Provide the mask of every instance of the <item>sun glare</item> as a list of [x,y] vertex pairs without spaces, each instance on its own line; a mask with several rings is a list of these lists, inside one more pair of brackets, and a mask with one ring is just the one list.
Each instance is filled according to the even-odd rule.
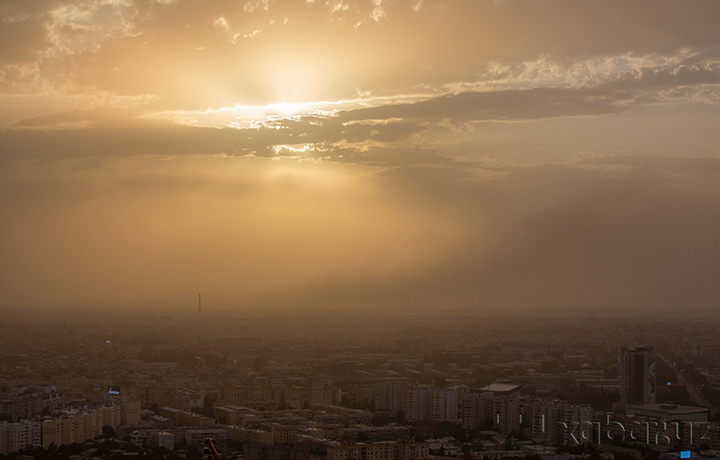
[[278,101],[278,106],[311,100],[317,97],[322,85],[322,72],[318,63],[308,59],[294,56],[271,57],[266,61],[262,68],[268,93],[273,101]]

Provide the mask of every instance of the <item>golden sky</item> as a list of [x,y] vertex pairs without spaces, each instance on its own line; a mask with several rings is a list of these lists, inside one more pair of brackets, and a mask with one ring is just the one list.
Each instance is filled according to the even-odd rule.
[[573,308],[596,313],[607,308],[637,311],[714,308],[718,297],[720,203],[720,3],[716,0],[103,0],[0,0],[0,291],[4,305],[193,306],[198,292],[212,305],[225,308],[249,307],[423,309],[486,312]]

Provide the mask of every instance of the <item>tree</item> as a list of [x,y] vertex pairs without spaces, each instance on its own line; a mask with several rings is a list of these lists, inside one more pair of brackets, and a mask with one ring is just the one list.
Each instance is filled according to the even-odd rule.
[[184,450],[189,448],[189,446],[184,436],[180,438],[180,439],[176,446],[176,449]]
[[113,427],[111,426],[106,425],[102,427],[103,437],[104,438],[109,439],[113,439],[115,436],[115,431]]
[[503,444],[503,450],[507,451],[512,449],[513,444],[512,441],[512,433],[511,433],[509,434],[508,434]]

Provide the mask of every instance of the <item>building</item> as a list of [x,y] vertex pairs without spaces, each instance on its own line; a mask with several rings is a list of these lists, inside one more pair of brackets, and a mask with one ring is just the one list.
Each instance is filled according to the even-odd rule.
[[513,396],[493,396],[492,403],[492,419],[496,430],[503,434],[508,434],[512,432],[519,432],[520,428],[520,407],[518,398]]
[[560,433],[561,439],[560,444],[565,445],[584,444],[591,443],[593,438],[593,414],[591,406],[586,404],[563,404],[561,415],[562,421],[560,427],[562,428]]
[[404,399],[403,397],[407,384],[403,381],[392,380],[394,381],[384,381],[379,383],[375,392],[377,396],[375,400],[375,407],[377,411],[386,411],[392,415],[395,415],[404,410]]
[[123,425],[138,425],[141,420],[141,405],[140,401],[126,401],[122,404],[123,410]]
[[621,385],[621,402],[622,406],[652,404],[656,403],[656,355],[655,351],[652,347],[644,346],[631,349],[622,346],[620,357],[619,369]]
[[179,428],[171,430],[157,429],[140,429],[133,431],[130,437],[131,443],[137,446],[158,447],[165,447],[171,450],[182,441],[189,445],[202,445],[207,438],[213,438],[218,444],[227,442],[228,437],[227,430],[223,428],[211,427],[191,427],[189,428]]
[[522,388],[523,384],[521,383],[504,383],[494,382],[478,389],[475,391],[484,392],[489,392],[495,395],[510,395],[518,391]]
[[713,449],[720,449],[720,425],[712,424],[696,426],[692,423],[681,423],[682,433],[682,438],[683,442],[686,447],[699,448],[701,447]]
[[531,407],[531,417],[530,426],[532,439],[539,443],[553,446],[584,444],[592,442],[593,436],[593,415],[592,408],[585,404],[570,404],[555,400],[535,402]]
[[343,400],[347,399],[347,401],[357,404],[368,404],[373,403],[374,405],[377,394],[377,385],[370,383],[350,383],[343,391]]
[[324,450],[324,445],[317,443],[300,443],[292,445],[272,445],[259,443],[247,442],[243,445],[243,456],[244,460],[326,460],[326,456]]
[[230,425],[244,425],[244,419],[248,418],[253,419],[257,418],[258,411],[245,407],[233,405],[214,405],[212,409],[213,411],[213,415],[219,423]]
[[175,446],[174,437],[173,433],[169,432],[163,432],[158,432],[157,436],[158,446],[160,447],[164,447],[172,451]]
[[272,432],[252,428],[236,426],[226,426],[228,437],[233,440],[243,442],[266,445],[275,445],[275,437]]
[[551,399],[550,401],[538,401],[531,405],[531,421],[530,425],[531,433],[531,437],[535,442],[545,445],[554,445],[558,443],[559,436],[558,433],[558,425],[561,420],[562,402]]
[[339,437],[356,441],[362,439],[372,442],[381,441],[396,440],[404,438],[409,438],[411,435],[411,427],[403,425],[393,424],[381,426],[374,426],[364,425],[346,428],[339,428]]
[[407,389],[405,395],[405,418],[406,422],[417,422],[431,419],[432,415],[432,399],[434,391],[434,387],[431,385],[421,385],[417,387]]
[[420,385],[405,389],[405,420],[408,422],[415,422],[427,420],[438,421],[445,421],[458,422],[458,413],[457,409],[459,398],[459,387],[437,388],[432,385]]
[[189,445],[202,445],[206,439],[211,438],[218,444],[224,444],[228,438],[228,432],[223,428],[211,428],[193,428],[182,431],[185,442]]
[[28,418],[62,408],[65,404],[65,400],[64,396],[59,394],[54,386],[15,386],[10,393],[0,393],[0,414],[7,414],[11,421],[17,421]]
[[84,409],[65,409],[60,416],[44,420],[41,425],[42,439],[42,447],[46,449],[52,444],[58,446],[82,442],[93,439],[97,436],[103,434],[102,426],[109,426],[117,431],[121,425],[136,425],[140,423],[139,402],[129,401],[120,405],[108,405]]
[[451,388],[435,389],[432,394],[432,421],[447,421],[456,422],[458,418],[457,410],[458,398],[458,388],[452,386]]
[[429,459],[429,449],[428,444],[423,442],[385,441],[386,442],[368,443],[329,443],[327,446],[327,460],[424,460]]
[[161,407],[159,411],[159,415],[166,417],[174,421],[176,427],[205,426],[214,425],[215,421],[214,419],[197,413],[185,411],[170,407]]
[[683,422],[704,423],[708,423],[708,409],[703,407],[686,406],[671,404],[648,404],[644,405],[627,405],[625,414],[637,416],[658,418],[664,421],[676,421]]
[[29,448],[41,447],[41,424],[37,422],[25,420],[18,423],[0,422],[0,454],[6,454]]
[[[330,424],[336,423],[363,424],[370,424],[374,415],[372,412],[349,408],[335,405],[311,404],[310,409],[315,410],[317,414],[313,418],[316,422]],[[317,412],[322,411],[321,414]]]
[[204,389],[181,388],[171,386],[153,385],[151,386],[142,386],[128,387],[124,392],[125,396],[130,399],[140,401],[142,407],[151,407],[155,405],[162,407],[170,407],[185,411],[189,411],[197,407],[202,407],[204,404],[205,393]]
[[474,429],[485,425],[492,422],[492,405],[493,397],[492,393],[472,393],[465,396],[463,400],[463,427],[467,429]]
[[292,386],[279,387],[263,386],[250,387],[244,386],[230,386],[221,389],[219,404],[224,405],[238,405],[260,410],[275,410],[285,407],[298,408],[304,408],[312,404],[336,405],[340,403],[342,394],[341,389],[328,385],[318,387]]

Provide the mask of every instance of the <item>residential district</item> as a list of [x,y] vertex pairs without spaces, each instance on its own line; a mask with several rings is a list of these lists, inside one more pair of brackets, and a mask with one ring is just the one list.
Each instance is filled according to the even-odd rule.
[[252,460],[426,460],[431,458],[484,459],[553,459],[717,458],[720,454],[720,343],[717,324],[704,320],[679,320],[447,317],[386,321],[371,317],[289,316],[173,315],[136,313],[120,315],[22,315],[0,321],[0,459],[202,458],[205,439],[213,439],[221,458]]

